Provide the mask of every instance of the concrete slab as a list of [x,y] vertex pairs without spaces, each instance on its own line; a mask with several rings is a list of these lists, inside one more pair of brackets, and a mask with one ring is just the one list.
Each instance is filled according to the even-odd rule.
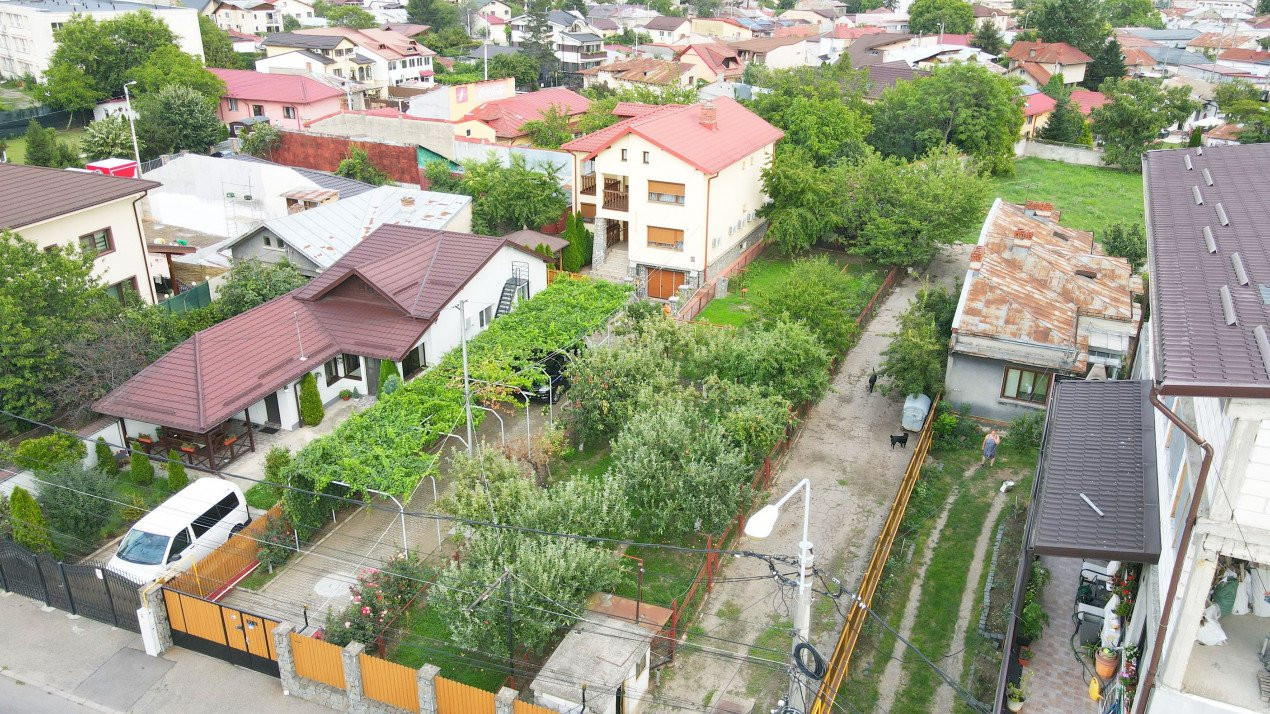
[[173,667],[173,662],[162,658],[148,656],[144,651],[124,646],[99,666],[97,670],[77,687],[72,694],[118,710],[126,711],[148,690]]

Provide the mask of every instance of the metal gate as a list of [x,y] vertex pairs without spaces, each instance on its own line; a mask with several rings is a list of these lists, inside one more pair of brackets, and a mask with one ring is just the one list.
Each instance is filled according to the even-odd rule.
[[89,564],[80,565],[60,563],[47,555],[36,555],[22,546],[10,541],[1,541],[0,546],[0,588],[43,602],[50,606],[137,632],[141,631],[136,613],[140,606],[139,589],[142,585],[121,574],[100,566]]
[[276,677],[280,676],[272,632],[279,622],[164,587],[163,593],[174,644]]

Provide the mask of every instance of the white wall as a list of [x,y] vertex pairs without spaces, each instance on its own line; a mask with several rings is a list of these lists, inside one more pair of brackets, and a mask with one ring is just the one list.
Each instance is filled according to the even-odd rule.
[[447,351],[460,346],[459,312],[456,308],[460,301],[466,300],[465,313],[469,321],[468,340],[481,331],[478,312],[491,305],[496,308],[506,281],[512,277],[512,262],[527,263],[529,268],[529,296],[535,295],[546,287],[546,265],[542,260],[510,247],[503,247],[490,260],[459,292],[440,313],[424,338],[429,366],[436,364]]
[[141,198],[140,190],[136,194],[20,228],[17,232],[25,239],[33,242],[42,249],[55,245],[79,247],[79,237],[104,228],[111,228],[114,250],[96,257],[94,275],[108,286],[134,277],[141,298],[148,303],[155,302],[154,288],[148,265],[149,254],[144,244],[145,238],[138,218],[140,207],[134,215],[134,201]]

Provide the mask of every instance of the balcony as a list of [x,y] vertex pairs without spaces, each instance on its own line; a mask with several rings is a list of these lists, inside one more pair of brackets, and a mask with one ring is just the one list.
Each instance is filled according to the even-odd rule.
[[583,174],[581,177],[580,188],[579,190],[581,194],[594,196],[596,192],[597,179],[596,174],[593,173],[589,174]]
[[606,189],[603,193],[603,208],[608,210],[627,211],[629,207],[629,195],[627,191],[623,190],[612,190]]
[[603,52],[585,52],[581,54],[582,61],[588,61],[603,60],[607,59],[607,53]]

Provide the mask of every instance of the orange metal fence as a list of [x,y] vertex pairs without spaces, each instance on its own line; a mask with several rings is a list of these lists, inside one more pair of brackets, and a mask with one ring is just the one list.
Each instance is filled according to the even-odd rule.
[[341,648],[336,645],[292,632],[290,637],[296,673],[300,676],[343,690],[346,684]]
[[257,556],[259,548],[259,539],[267,527],[269,520],[281,516],[282,511],[280,502],[263,515],[259,516],[240,532],[232,536],[221,546],[194,564],[191,569],[180,574],[165,584],[169,588],[211,600],[215,600],[222,596],[257,564]]
[[841,684],[847,673],[852,653],[882,575],[897,533],[905,513],[909,499],[918,479],[932,440],[932,426],[940,399],[937,395],[931,406],[917,444],[889,513],[876,542],[857,595],[859,600],[851,607],[809,714],[826,714],[834,710],[834,703]]
[[[360,662],[363,692],[365,696],[375,700],[403,710],[416,712],[420,710],[419,703],[418,672],[407,667],[363,653],[360,657]],[[490,706],[486,711],[493,712],[492,694]]]
[[493,693],[441,677],[435,677],[437,700],[438,714],[490,714],[495,711],[495,697]]
[[514,714],[558,714],[555,710],[550,709],[532,704],[528,702],[518,700],[514,702]]

